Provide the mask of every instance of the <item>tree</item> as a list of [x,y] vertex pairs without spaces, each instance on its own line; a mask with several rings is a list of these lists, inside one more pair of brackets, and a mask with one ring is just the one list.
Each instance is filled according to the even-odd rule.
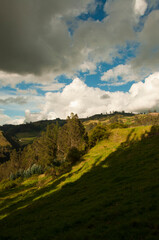
[[85,129],[83,125],[79,119],[77,115],[72,113],[70,117],[67,117],[67,122],[59,131],[59,133],[57,143],[57,151],[58,159],[62,160],[62,161],[67,158],[66,157],[70,148],[74,147],[81,151],[85,150],[87,142],[87,134],[85,133]]
[[39,164],[43,167],[49,166],[53,164],[53,163],[56,158],[57,146],[58,126],[57,124],[52,124],[47,126],[46,132],[43,132],[39,138],[35,139],[33,143],[24,148],[22,155],[22,157],[23,165],[25,169],[28,168],[34,164]]

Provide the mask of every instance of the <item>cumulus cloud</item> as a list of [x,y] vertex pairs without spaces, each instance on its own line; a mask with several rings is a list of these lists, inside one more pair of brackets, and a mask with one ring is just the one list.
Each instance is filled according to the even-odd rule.
[[129,111],[140,112],[148,111],[150,109],[157,109],[155,110],[159,111],[159,93],[158,95],[159,89],[159,72],[157,72],[153,74],[146,78],[144,83],[142,82],[137,83],[132,85],[129,92],[130,96],[129,104],[128,104],[127,108]]
[[96,64],[93,62],[85,61],[79,66],[81,67],[79,67],[82,72],[85,72],[89,71],[91,75],[92,74],[95,72],[96,68]]
[[114,92],[104,91],[98,88],[88,87],[84,82],[77,78],[69,85],[66,86],[61,93],[47,93],[45,98],[45,102],[41,109],[40,113],[31,113],[28,109],[26,112],[25,118],[27,122],[40,120],[45,119],[54,119],[58,117],[62,118],[66,118],[72,112],[77,113],[81,117],[85,117],[93,115],[93,114],[109,112],[110,111],[120,111],[124,110],[128,112],[142,112],[147,111],[150,109],[154,109],[159,110],[159,94],[158,96],[159,88],[159,72],[156,72],[145,79],[145,82],[134,83],[130,89],[128,93],[120,92]]
[[[27,74],[21,75],[23,74],[14,73],[10,73],[2,71],[0,71],[0,85],[1,87],[9,85],[13,87],[15,87],[17,84],[22,82],[27,83],[35,83],[44,85],[44,87],[51,84],[52,85],[57,86],[55,87],[57,90],[58,86],[59,86],[59,90],[62,87],[61,84],[60,84],[55,80],[56,74],[50,72],[41,74],[42,75]],[[57,85],[58,83],[59,85]]]
[[18,125],[26,123],[25,122],[25,118],[22,116],[15,116],[14,118],[10,118],[9,122],[8,120],[7,123],[7,124]]
[[136,14],[140,16],[144,15],[144,14],[146,10],[148,5],[146,1],[144,0],[135,0],[135,4],[134,9]]
[[0,109],[0,125],[2,125],[9,122],[11,119],[10,117],[5,114],[4,113],[3,109]]
[[14,118],[9,117],[7,114],[5,114],[3,109],[0,109],[0,125],[9,124],[17,125],[20,124],[24,123],[24,117],[20,116],[22,117],[19,116],[15,116]]
[[[97,113],[103,113],[111,111],[120,111],[124,110],[128,112],[144,112],[150,110],[148,109],[154,110],[155,109],[159,111],[159,72],[156,72],[145,79],[145,81],[143,82],[134,83],[128,92],[114,92],[104,91],[98,88],[88,87],[84,82],[77,78],[69,85],[65,86],[62,92],[48,92],[40,105],[40,111],[35,113],[34,111],[29,109],[25,111],[25,122],[30,122],[37,121],[45,119],[66,118],[72,112],[77,113],[81,117],[85,117],[90,116]],[[9,123],[20,123],[24,121],[24,118],[21,117],[12,119],[1,111],[0,114],[0,124]]]
[[[31,89],[23,90],[17,89],[17,92],[16,90],[12,91],[8,91],[6,92],[5,90],[1,92],[0,103],[0,108],[4,110],[2,112],[1,110],[1,115],[0,124],[10,123],[15,124],[19,124],[23,122],[24,120],[24,114],[25,109],[29,108],[31,112],[32,111],[40,111],[41,107],[44,102],[44,96],[38,95],[37,96],[37,92]],[[17,117],[19,116],[23,116],[23,117]],[[15,115],[15,116],[13,115],[14,113]],[[11,114],[11,118],[10,116]]]
[[122,85],[128,82],[135,81],[139,81],[139,74],[138,74],[132,69],[131,65],[122,65],[122,64],[117,66],[112,69],[111,69],[104,73],[104,74],[101,78],[102,81],[106,81],[107,83],[107,85]]
[[46,120],[47,119],[45,115],[41,113],[31,113],[29,109],[28,109],[26,110],[25,111],[25,122],[33,122],[42,120]]
[[118,46],[125,46],[127,41],[133,41],[135,38],[135,34],[133,28],[135,23],[134,10],[133,4],[131,0],[119,0],[117,1],[107,0],[104,9],[107,15],[102,22],[98,21],[92,21],[91,19],[85,22],[81,21],[78,23],[78,27],[74,33],[73,40],[74,38],[74,45],[75,49],[79,49],[80,56],[82,57],[82,53],[84,59],[92,59],[96,63],[102,61],[111,62],[118,54]]
[[[159,22],[159,10],[154,10],[158,5],[158,0],[107,0],[104,6],[105,16],[102,21],[95,20],[90,18],[85,21],[78,17],[81,13],[85,13],[94,11],[98,4],[96,0],[70,0],[66,1],[62,0],[27,0],[6,1],[0,0],[0,27],[1,31],[0,46],[0,87],[9,86],[18,88],[18,83],[34,83],[34,89],[26,90],[17,89],[16,93],[17,97],[10,95],[1,94],[0,105],[7,105],[7,109],[19,111],[18,110],[30,109],[26,113],[25,119],[33,121],[41,119],[50,119],[58,117],[64,118],[72,112],[77,112],[81,117],[106,111],[119,110],[132,110],[144,109],[144,103],[137,106],[136,99],[142,102],[141,93],[143,92],[148,99],[147,93],[145,89],[147,82],[152,82],[152,85],[156,84],[154,78],[158,78],[156,74],[158,70],[159,48],[159,34],[158,30]],[[79,70],[85,73],[95,73],[97,63],[104,62],[113,64],[116,57],[120,58],[123,53],[119,51],[122,47],[126,53],[127,57],[131,57],[127,54],[127,46],[134,42],[140,44],[136,52],[137,56],[124,65],[122,64],[104,73],[101,80],[110,85],[119,85],[134,81],[139,81],[149,74],[155,72],[151,75],[152,81],[148,77],[144,83],[141,82],[134,84],[128,93],[117,92],[113,93],[103,91],[98,88],[89,88],[85,83],[76,78],[69,86],[58,82],[56,77],[64,74],[70,78],[74,78]],[[135,32],[134,25],[139,24],[142,18],[142,28]],[[45,96],[38,96],[38,89],[48,92]],[[152,97],[154,100],[154,106],[157,106],[157,97],[151,92]],[[134,97],[134,89],[138,89],[138,94]],[[148,16],[144,16],[146,9],[147,11]],[[2,114],[6,120],[7,118],[6,114]],[[40,113],[34,114],[35,111]],[[149,106],[152,101],[149,101]]]

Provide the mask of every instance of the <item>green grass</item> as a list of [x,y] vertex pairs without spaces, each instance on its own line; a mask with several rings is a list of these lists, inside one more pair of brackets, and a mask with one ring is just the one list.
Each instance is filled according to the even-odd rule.
[[35,131],[31,131],[33,132],[20,132],[16,134],[17,139],[18,138],[20,146],[24,146],[32,143],[34,140],[35,139],[40,135],[40,133]]
[[27,137],[25,138],[20,138],[19,141],[21,146],[29,144],[33,142],[35,138],[36,139],[38,137]]
[[9,188],[0,190],[0,239],[27,239],[59,239],[63,240],[68,239],[105,239],[114,240],[118,239],[127,240],[159,239],[159,153],[159,135],[149,136],[150,127],[136,127],[138,128],[114,129],[108,140],[104,140],[93,148],[83,157],[83,161],[72,168],[71,172],[63,175],[55,180],[50,176],[34,176],[22,182],[17,182],[15,188]]
[[4,147],[8,146],[11,147],[11,145],[4,136],[2,131],[0,131],[0,147]]

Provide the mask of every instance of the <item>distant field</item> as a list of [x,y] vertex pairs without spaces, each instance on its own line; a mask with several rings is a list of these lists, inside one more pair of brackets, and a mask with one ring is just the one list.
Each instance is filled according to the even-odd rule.
[[28,137],[26,138],[21,138],[19,139],[20,145],[26,145],[32,143],[34,140],[35,139],[38,137]]
[[159,140],[159,135],[150,134],[151,126],[141,127],[122,129],[114,129],[111,134],[108,140],[104,140],[98,144],[93,148],[83,157],[83,161],[73,167],[71,172],[67,173],[56,179],[54,179],[50,176],[41,175],[32,177],[23,181],[19,179],[12,182],[2,182],[0,185],[0,239],[19,239],[28,240],[39,239],[72,240],[95,239],[124,240],[159,239],[159,220],[158,216],[159,212],[159,150],[158,146]]
[[19,132],[21,133],[17,133],[16,136],[18,138],[20,145],[20,146],[24,146],[32,143],[34,140],[36,138],[40,135],[39,132]]

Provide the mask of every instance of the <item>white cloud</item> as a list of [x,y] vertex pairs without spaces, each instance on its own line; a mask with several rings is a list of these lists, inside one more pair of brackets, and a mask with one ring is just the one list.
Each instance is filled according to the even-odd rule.
[[101,78],[102,81],[106,81],[107,83],[107,85],[122,85],[127,83],[128,82],[135,81],[139,81],[141,77],[137,72],[134,72],[131,66],[132,65],[122,65],[122,64],[117,66],[112,69],[111,69],[104,73],[104,74]]
[[79,69],[83,72],[87,72],[88,71],[92,74],[95,72],[96,68],[96,64],[93,62],[85,61],[80,65]]
[[[16,117],[16,115],[24,115],[25,109],[30,109],[30,111],[40,111],[41,107],[44,102],[44,96],[38,96],[36,91],[33,89],[21,90],[17,89],[17,92],[15,88],[15,91],[9,91],[5,92],[5,89],[2,93],[1,91],[0,104],[0,108],[3,109],[3,113],[1,110],[0,114],[1,114],[0,120],[0,124],[10,123],[14,124],[18,124],[23,122],[24,121],[24,117]],[[15,114],[15,116],[14,117],[10,117],[10,113],[13,115],[14,112]],[[4,112],[9,114],[9,115],[5,114],[4,113]]]
[[[142,83],[134,84],[128,93],[123,93],[119,92],[113,93],[103,91],[97,88],[96,89],[87,87],[83,82],[77,79],[67,86],[55,80],[57,76],[64,74],[70,78],[78,71],[93,73],[95,72],[97,63],[102,62],[113,63],[116,57],[120,58],[123,53],[118,53],[120,48],[124,49],[125,56],[127,56],[127,50],[125,47],[129,44],[138,42],[137,57],[130,61],[124,65],[120,65],[104,73],[101,79],[110,85],[120,85],[129,82],[142,80],[145,76],[158,71],[159,47],[159,10],[152,11],[147,17],[142,18],[144,26],[139,32],[135,32],[134,28],[137,19],[144,15],[146,9],[155,8],[158,4],[158,0],[107,0],[104,9],[106,16],[102,21],[95,21],[91,18],[86,21],[75,18],[80,14],[89,10],[94,11],[97,1],[91,0],[70,0],[66,1],[60,0],[45,1],[39,0],[39,4],[27,1],[23,4],[19,1],[16,3],[12,3],[10,8],[7,7],[9,3],[4,1],[1,7],[0,12],[4,11],[2,15],[1,28],[0,49],[1,54],[0,59],[0,87],[10,85],[13,87],[22,82],[35,84],[34,88],[27,90],[18,90],[11,94],[1,93],[1,104],[10,103],[6,106],[0,106],[6,110],[22,111],[27,108],[31,112],[26,112],[26,118],[34,121],[40,119],[51,119],[57,117],[65,117],[72,111],[77,112],[82,116],[92,115],[97,112],[102,112],[111,110],[136,109],[144,109],[144,101],[141,107],[141,92],[143,92],[146,99],[151,98],[146,95],[145,87],[148,82]],[[45,97],[38,95],[38,88],[48,92]],[[23,96],[27,103],[23,106],[19,106],[18,101]],[[74,26],[72,36],[68,30],[68,22]],[[151,95],[156,105],[157,98],[151,91]],[[20,14],[21,10],[25,9],[30,14]],[[17,95],[16,101],[10,102],[13,98],[13,94]],[[7,19],[10,19],[10,24],[6,26]],[[60,90],[62,91],[57,93],[49,92]],[[137,107],[136,98],[140,104]],[[6,114],[2,114],[6,120],[7,118]],[[156,82],[153,78],[152,85]],[[137,89],[139,93],[135,96]],[[39,110],[40,113],[33,114]],[[14,32],[9,30],[14,28]],[[147,78],[149,83],[151,78]],[[12,14],[9,13],[11,8]]]
[[3,109],[0,109],[0,125],[2,125],[7,123],[12,119],[10,117],[5,114],[4,113]]
[[42,89],[44,91],[55,91],[59,90],[65,86],[65,84],[63,83],[53,82],[55,83],[52,83],[40,86],[36,87]]
[[129,111],[136,111],[134,112],[146,111],[150,109],[155,109],[159,110],[159,72],[157,72],[153,74],[146,78],[144,83],[140,82],[132,85],[129,92],[130,96],[130,98],[129,103],[127,107]]
[[[33,113],[34,111],[31,112],[29,108],[25,112],[25,122],[30,122],[37,121],[45,119],[66,118],[72,112],[77,113],[81,117],[85,117],[93,115],[93,114],[109,112],[110,111],[120,111],[124,110],[128,112],[142,112],[155,109],[159,111],[159,72],[156,72],[147,77],[144,82],[134,83],[128,92],[114,92],[104,91],[98,88],[88,87],[84,82],[77,78],[69,85],[65,86],[62,92],[48,92],[43,100],[43,104],[40,104],[40,112]],[[24,121],[24,118],[22,117],[12,119],[1,111],[0,114],[0,124],[9,123],[20,123]]]
[[0,84],[1,88],[3,86],[11,85],[10,86],[14,87],[19,83],[23,82],[28,83],[39,83],[45,85],[43,86],[50,84],[57,84],[57,81],[53,79],[56,77],[56,74],[55,74],[51,72],[44,73],[40,75],[28,74],[24,74],[24,75],[16,73],[9,73],[2,71],[0,71]]
[[28,109],[26,110],[25,111],[25,122],[33,122],[42,120],[46,120],[47,118],[42,112],[38,113],[31,113],[29,109]]
[[12,119],[11,117],[9,121],[7,121],[7,124],[17,125],[24,124],[25,120],[26,119],[22,116],[16,116]]
[[140,112],[147,111],[150,109],[155,109],[159,110],[159,72],[156,72],[145,79],[145,82],[140,82],[133,84],[128,93],[120,92],[108,92],[102,90],[98,88],[88,87],[84,82],[77,78],[69,85],[64,88],[62,92],[54,93],[48,92],[45,98],[45,102],[41,109],[40,113],[30,113],[30,110],[26,111],[26,122],[35,121],[45,119],[54,119],[58,117],[62,118],[66,118],[72,112],[77,113],[81,117],[85,117],[93,115],[93,114],[109,112],[110,111],[120,111],[124,110],[130,112]]
[[134,5],[135,14],[140,16],[144,15],[144,14],[146,10],[148,5],[146,1],[144,0],[135,0],[135,7]]
[[[75,31],[73,37],[73,46],[75,51],[78,51],[78,60],[83,62],[80,65],[81,67],[84,61],[85,62],[89,61],[89,59],[93,59],[94,63],[100,62],[101,61],[112,62],[115,57],[119,55],[118,50],[118,46],[125,46],[126,42],[135,40],[135,33],[133,29],[135,22],[134,11],[133,4],[131,0],[120,0],[116,1],[108,0],[105,5],[105,10],[107,15],[102,22],[89,20],[87,21],[81,21],[78,23],[78,27]],[[77,60],[77,56],[75,56],[75,61]]]
[[16,125],[24,123],[24,117],[20,116],[16,116],[13,118],[12,118],[6,114],[4,114],[4,110],[2,109],[0,109],[0,125],[9,124],[11,124]]

